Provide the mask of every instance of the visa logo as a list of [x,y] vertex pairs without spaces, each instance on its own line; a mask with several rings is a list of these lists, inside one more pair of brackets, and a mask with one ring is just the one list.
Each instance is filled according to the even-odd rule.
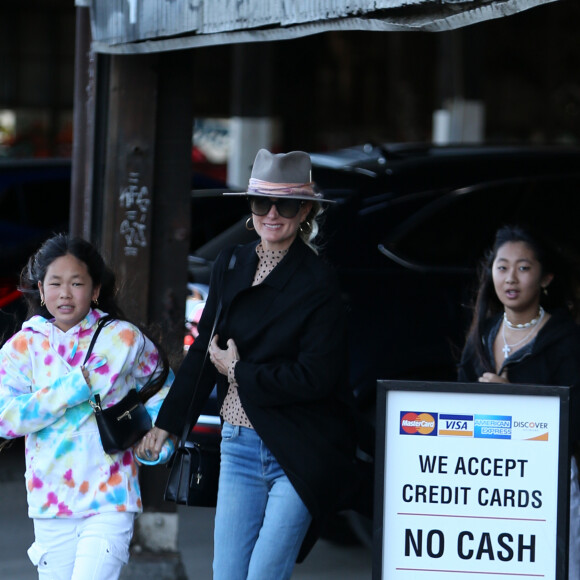
[[440,418],[438,435],[445,436],[462,436],[473,437],[474,427],[474,419],[473,415],[441,414],[440,413]]
[[450,420],[446,421],[445,422],[445,429],[456,429],[461,430],[459,429],[465,430],[469,427],[466,426],[468,425],[467,421],[463,421]]

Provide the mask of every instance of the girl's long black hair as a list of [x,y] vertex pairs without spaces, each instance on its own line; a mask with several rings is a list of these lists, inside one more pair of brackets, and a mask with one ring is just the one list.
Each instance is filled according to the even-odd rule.
[[538,233],[518,225],[506,225],[497,230],[492,248],[487,252],[479,266],[479,283],[473,310],[473,317],[467,336],[465,348],[470,350],[485,369],[494,373],[485,355],[481,338],[486,321],[493,316],[503,312],[504,308],[495,291],[492,274],[492,266],[499,250],[505,244],[511,242],[523,242],[532,250],[541,267],[542,275],[554,274],[546,293],[540,293],[540,302],[547,312],[559,308],[566,308],[575,319],[578,312],[578,298],[577,291],[579,279],[577,262],[570,259],[564,250]]
[[68,255],[72,255],[86,265],[94,286],[100,285],[100,291],[98,299],[98,307],[116,319],[132,322],[156,346],[159,356],[159,362],[156,370],[161,369],[139,393],[144,402],[159,391],[166,381],[170,368],[167,356],[156,340],[144,329],[128,319],[116,301],[117,288],[115,274],[107,265],[97,249],[89,242],[79,237],[71,237],[64,234],[58,234],[45,241],[35,254],[31,256],[21,273],[19,290],[23,293],[28,305],[27,319],[35,315],[41,315],[47,318],[52,318],[46,307],[42,305],[38,282],[43,282],[48,268],[56,259]]

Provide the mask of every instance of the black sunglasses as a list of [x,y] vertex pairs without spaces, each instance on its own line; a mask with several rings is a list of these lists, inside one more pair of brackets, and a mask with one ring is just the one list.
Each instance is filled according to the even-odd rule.
[[254,215],[261,216],[267,215],[271,209],[272,205],[276,206],[277,211],[280,216],[284,218],[295,218],[305,201],[296,199],[273,198],[252,196],[248,198],[250,210]]

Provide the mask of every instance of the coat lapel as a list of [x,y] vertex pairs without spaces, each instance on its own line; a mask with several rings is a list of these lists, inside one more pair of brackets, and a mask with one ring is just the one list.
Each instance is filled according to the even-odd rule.
[[[259,241],[239,247],[236,250],[236,261],[233,268],[224,273],[223,294],[224,306],[228,308],[237,295],[252,286],[258,263],[258,257],[256,253],[256,247]],[[277,291],[270,294],[272,299],[288,282],[299,268],[304,258],[306,252],[312,251],[304,243],[297,239],[290,248],[288,254],[284,259],[264,280],[260,285],[272,288]]]
[[236,294],[252,285],[255,272],[257,267],[258,259],[255,249],[259,241],[242,246],[238,246],[234,251],[236,252],[236,260],[233,268],[225,272],[223,284],[223,298],[224,304],[230,305]]

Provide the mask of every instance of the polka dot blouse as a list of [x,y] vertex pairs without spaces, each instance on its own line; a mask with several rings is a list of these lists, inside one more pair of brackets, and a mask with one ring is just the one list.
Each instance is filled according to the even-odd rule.
[[[224,420],[234,425],[253,428],[251,423],[244,410],[239,396],[237,383],[235,377],[235,368],[237,361],[232,361],[228,371],[228,375],[229,387],[220,412]],[[288,250],[265,250],[260,242],[256,248],[256,252],[258,256],[258,264],[252,286],[260,284],[283,258],[287,254]]]

